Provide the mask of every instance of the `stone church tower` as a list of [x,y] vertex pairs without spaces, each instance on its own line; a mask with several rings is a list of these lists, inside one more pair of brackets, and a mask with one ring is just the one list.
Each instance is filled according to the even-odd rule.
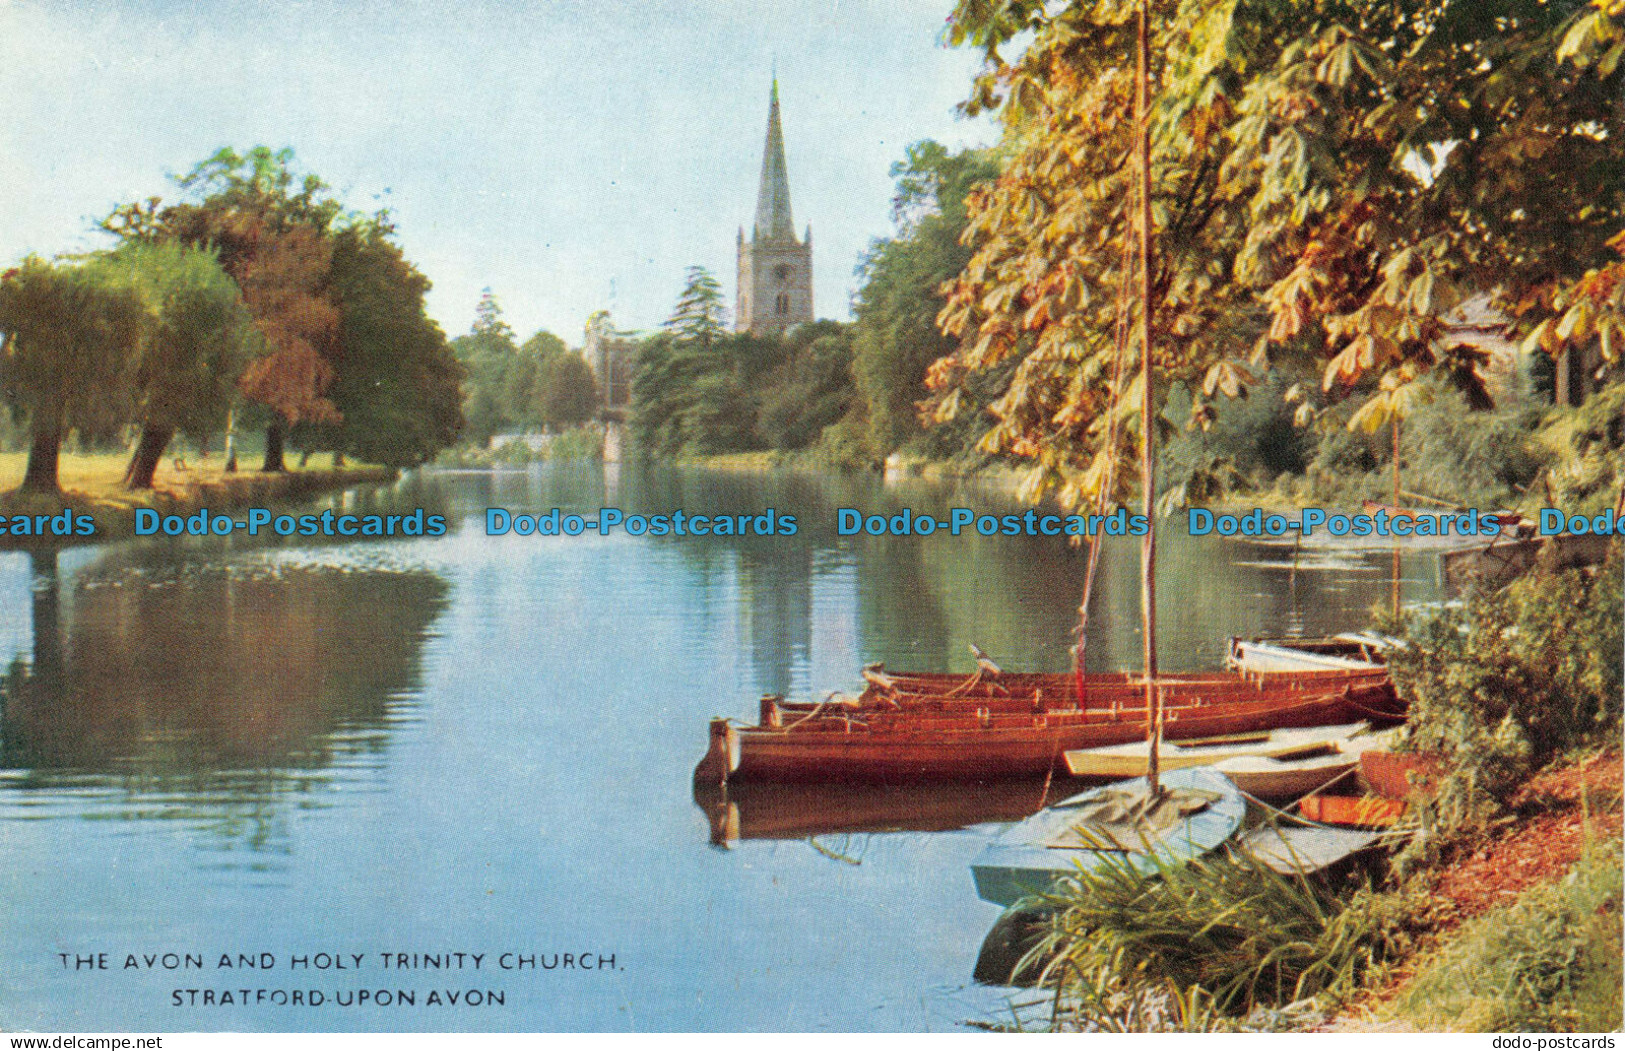
[[809,226],[804,240],[798,241],[794,233],[780,116],[777,81],[773,79],[768,124],[754,225],[749,240],[741,227],[738,238],[736,331],[771,334],[813,319],[811,248],[812,240]]

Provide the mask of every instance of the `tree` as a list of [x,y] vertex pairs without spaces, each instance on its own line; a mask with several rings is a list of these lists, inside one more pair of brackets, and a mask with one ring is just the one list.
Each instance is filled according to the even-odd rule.
[[260,345],[237,286],[218,264],[214,251],[168,242],[131,241],[92,264],[106,272],[110,278],[137,291],[144,300],[146,327],[131,373],[132,420],[142,425],[141,439],[126,471],[126,485],[132,489],[151,489],[156,467],[177,430],[200,436],[218,429],[232,400],[243,365]]
[[662,327],[679,341],[698,347],[709,347],[726,335],[726,311],[720,286],[707,269],[701,266],[692,266],[688,269],[684,287],[672,314]]
[[580,425],[591,419],[598,406],[599,395],[591,367],[579,354],[564,351],[550,355],[544,361],[537,382],[537,402],[540,419],[546,426],[557,429]]
[[463,372],[438,324],[428,316],[424,301],[431,282],[403,256],[385,215],[342,223],[331,238],[330,288],[341,318],[333,355],[335,375],[327,394],[340,419],[309,426],[298,436],[307,448],[319,447],[366,461],[399,467],[420,464],[455,441],[463,426],[460,383]]
[[853,382],[853,328],[824,320],[799,326],[787,341],[793,356],[761,382],[758,430],[766,446],[781,450],[803,449],[818,441],[826,429],[848,414],[858,397]]
[[[1202,391],[1193,419],[1211,420],[1210,398],[1245,391],[1256,370],[1284,354],[1318,358],[1328,390],[1361,393],[1382,377],[1377,413],[1409,402],[1403,388],[1436,371],[1472,392],[1477,385],[1474,354],[1446,339],[1442,320],[1464,291],[1491,288],[1526,326],[1549,314],[1562,284],[1601,264],[1625,212],[1625,142],[1605,130],[1625,126],[1617,42],[1625,37],[1618,5],[1516,0],[1463,4],[1362,0],[1310,5],[1233,4],[1216,0],[1162,0],[1152,5],[1152,79],[1161,85],[1152,121],[1153,212],[1160,243],[1149,297],[1123,294],[1135,254],[1128,235],[1131,120],[1130,5],[961,0],[950,23],[949,42],[980,45],[989,60],[969,105],[1002,107],[1012,158],[996,184],[970,198],[975,254],[957,281],[941,321],[966,342],[932,369],[940,415],[952,417],[969,376],[1015,365],[984,447],[1037,460],[1030,495],[1054,484],[1070,503],[1099,491],[1120,449],[1106,447],[1114,406],[1130,428],[1141,398],[1161,395],[1114,382],[1143,298],[1157,316],[1158,375]],[[1017,62],[1006,64],[998,49],[1024,33],[1030,42]],[[1550,193],[1552,170],[1574,173],[1564,193]]]
[[129,372],[148,327],[147,307],[138,291],[106,268],[88,264],[51,264],[32,256],[0,279],[0,390],[14,411],[27,413],[33,434],[22,490],[49,493],[59,492],[58,463],[62,438],[70,427],[99,432],[123,422],[128,410]]
[[898,236],[873,243],[859,270],[863,281],[854,306],[853,372],[868,407],[872,443],[883,455],[922,433],[917,404],[927,397],[924,379],[930,363],[955,351],[958,342],[937,329],[936,318],[946,302],[940,288],[961,272],[972,254],[960,241],[967,221],[965,198],[973,186],[998,174],[995,162],[986,151],[965,150],[953,155],[938,143],[926,141],[908,147],[906,160],[893,165],[891,173],[898,181],[892,209]]
[[327,235],[341,208],[316,176],[306,174],[295,193],[292,150],[273,151],[261,145],[244,156],[225,148],[176,181],[182,189],[202,194],[202,201],[162,207],[159,198],[120,207],[101,225],[126,240],[175,240],[198,247],[214,246],[221,265],[241,288],[245,305],[263,337],[265,352],[246,367],[239,382],[242,393],[269,413],[263,471],[284,471],[283,452],[286,429],[304,423],[337,423],[339,413],[324,395],[335,374],[331,360],[340,319],[327,287],[332,248]]
[[494,435],[514,423],[508,413],[509,401],[505,394],[506,380],[518,352],[513,331],[503,318],[499,303],[491,290],[486,288],[476,309],[476,319],[469,333],[452,341],[453,353],[465,371],[463,412],[469,438],[483,446]]

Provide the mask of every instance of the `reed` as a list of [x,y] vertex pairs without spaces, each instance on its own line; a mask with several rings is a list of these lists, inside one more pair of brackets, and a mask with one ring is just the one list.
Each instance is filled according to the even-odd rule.
[[1155,869],[1144,875],[1123,859],[1066,878],[1043,897],[1024,904],[1050,910],[1050,926],[1017,969],[1053,988],[1052,1023],[1056,1028],[1201,1030],[1228,1027],[1233,1019],[1261,1010],[1298,1009],[1310,998],[1354,992],[1368,971],[1398,951],[1393,934],[1409,926],[1368,903],[1390,900],[1363,887],[1349,895],[1300,876],[1277,873],[1243,850],[1233,850],[1182,863],[1159,859]]

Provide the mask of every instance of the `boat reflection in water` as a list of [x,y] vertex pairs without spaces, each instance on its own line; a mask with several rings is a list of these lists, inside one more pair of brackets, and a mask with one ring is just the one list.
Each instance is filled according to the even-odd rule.
[[872,832],[934,832],[955,830],[986,822],[1008,822],[1023,819],[1061,798],[1079,791],[1082,783],[1062,776],[1047,782],[1043,778],[949,784],[935,783],[904,784],[750,783],[722,786],[695,782],[693,799],[708,819],[711,844],[724,848],[735,841],[804,839],[818,835]]

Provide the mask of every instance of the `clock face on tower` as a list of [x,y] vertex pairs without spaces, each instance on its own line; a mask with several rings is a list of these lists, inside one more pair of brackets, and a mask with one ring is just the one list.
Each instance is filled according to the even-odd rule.
[[788,283],[793,272],[792,267],[786,264],[780,264],[774,268],[773,275],[777,284],[783,285]]

